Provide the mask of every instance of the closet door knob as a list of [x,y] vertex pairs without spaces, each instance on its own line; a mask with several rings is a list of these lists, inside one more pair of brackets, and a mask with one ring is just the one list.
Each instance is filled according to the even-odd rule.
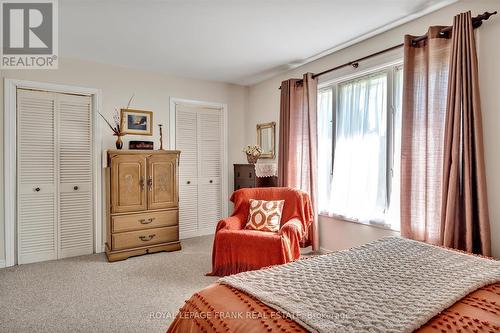
[[213,180],[210,180],[209,183],[213,183]]
[[73,188],[76,192],[79,188],[78,186],[74,186]]
[[190,183],[191,185],[191,181],[187,181],[188,186]]
[[37,192],[39,192],[41,190],[40,187],[36,187],[35,190]]

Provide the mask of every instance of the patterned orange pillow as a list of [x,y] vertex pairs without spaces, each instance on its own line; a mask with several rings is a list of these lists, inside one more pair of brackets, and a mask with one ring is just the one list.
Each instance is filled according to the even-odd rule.
[[282,212],[284,204],[284,200],[273,201],[269,201],[259,200],[250,199],[250,208],[248,220],[245,228],[247,229],[263,231],[275,232],[279,231]]

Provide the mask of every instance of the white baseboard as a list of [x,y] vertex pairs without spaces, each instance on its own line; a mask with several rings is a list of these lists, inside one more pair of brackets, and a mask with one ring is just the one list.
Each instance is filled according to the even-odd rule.
[[0,268],[5,268],[6,266],[5,260],[1,259],[3,260],[0,260]]

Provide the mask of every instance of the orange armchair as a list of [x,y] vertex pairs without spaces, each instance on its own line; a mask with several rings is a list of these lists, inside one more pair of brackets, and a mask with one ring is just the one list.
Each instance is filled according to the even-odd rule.
[[[286,263],[298,259],[300,255],[300,242],[308,233],[309,227],[314,219],[309,195],[301,191],[289,188],[251,188],[237,190],[232,195],[230,200],[234,203],[234,210],[231,216],[222,220],[217,224],[213,247],[212,262],[212,272],[207,275],[224,276],[250,270],[254,270],[273,265]],[[276,233],[251,230],[245,229],[249,213],[249,199],[266,200],[285,200],[282,214],[280,230]]]

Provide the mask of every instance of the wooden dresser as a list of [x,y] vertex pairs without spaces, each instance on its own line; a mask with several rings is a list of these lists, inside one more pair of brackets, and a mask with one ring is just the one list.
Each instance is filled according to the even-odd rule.
[[108,152],[108,166],[106,170],[107,235],[106,252],[109,261],[122,260],[133,256],[162,251],[169,251],[180,250],[178,218],[178,173],[179,151],[149,150],[114,150]]
[[234,191],[243,188],[252,188],[256,187],[256,182],[255,169],[253,164],[234,164]]
[[277,177],[257,177],[255,173],[255,166],[252,164],[234,164],[234,189],[235,191],[242,188],[267,187],[277,187]]

